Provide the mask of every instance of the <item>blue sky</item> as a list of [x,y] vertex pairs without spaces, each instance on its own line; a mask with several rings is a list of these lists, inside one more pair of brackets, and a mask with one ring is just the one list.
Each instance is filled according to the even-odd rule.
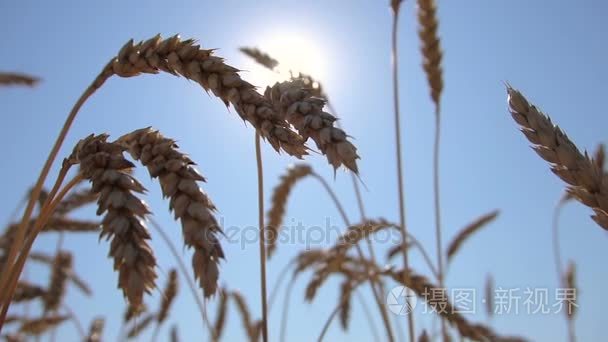
[[[262,87],[272,78],[237,51],[240,46],[258,46],[279,57],[286,56],[288,66],[319,75],[342,121],[361,154],[360,167],[368,216],[398,220],[393,138],[389,50],[390,14],[386,1],[226,1],[148,2],[144,5],[133,2],[25,1],[0,3],[0,29],[4,34],[0,70],[29,72],[44,79],[37,88],[3,88],[0,92],[0,110],[4,118],[0,140],[4,154],[0,177],[5,180],[0,198],[0,222],[8,220],[11,211],[34,180],[72,104],[100,70],[128,39],[143,40],[158,34],[197,38],[204,48],[218,48],[217,54],[244,71],[243,77]],[[446,284],[450,287],[477,288],[481,297],[485,275],[491,273],[502,288],[557,287],[550,245],[551,214],[565,186],[532,151],[507,112],[504,82],[510,83],[551,116],[582,149],[594,150],[598,143],[606,141],[604,96],[608,92],[605,41],[607,6],[603,1],[466,1],[438,1],[440,29],[444,54],[443,134],[441,183],[445,241],[474,218],[495,209],[501,209],[499,219],[469,241],[452,265]],[[208,180],[204,187],[215,203],[226,226],[256,226],[257,199],[253,130],[196,84],[169,75],[145,76],[129,79],[111,78],[83,107],[60,154],[64,157],[78,140],[92,132],[109,132],[113,138],[139,127],[153,126],[179,142],[182,150],[190,154]],[[419,54],[414,2],[405,1],[400,24],[400,70],[407,207],[409,228],[434,255],[431,158],[433,133],[433,112]],[[577,262],[580,308],[576,323],[579,340],[595,340],[602,336],[607,278],[598,261],[605,259],[606,234],[589,219],[590,209],[570,203],[561,218],[563,255]],[[64,245],[76,254],[75,269],[92,284],[96,296],[87,299],[71,288],[66,301],[87,325],[96,314],[108,317],[105,337],[115,339],[124,305],[107,252],[108,244],[91,235],[68,236]],[[304,281],[297,283],[291,301],[288,339],[296,342],[315,339],[336,302],[337,280],[329,282],[312,305],[303,302]],[[228,260],[222,265],[221,283],[244,292],[254,315],[259,318],[257,243],[224,244]],[[313,179],[302,182],[293,193],[287,216],[308,226],[323,225],[326,219],[341,226],[337,211]],[[561,314],[541,315],[510,314],[496,316],[491,323],[499,332],[523,335],[537,341],[565,340],[565,323]],[[184,287],[163,334],[176,322],[185,341],[206,338],[190,294]],[[334,175],[322,156],[314,155],[306,160],[331,182],[354,222],[359,217],[350,179],[344,171]],[[147,199],[159,221],[177,242],[181,236],[179,224],[173,222],[156,184],[141,169],[137,174],[150,190]],[[267,200],[279,176],[293,160],[264,145],[265,189]],[[361,308],[355,304],[351,329],[346,335],[334,323],[327,339],[369,340],[372,336]],[[270,289],[283,265],[303,248],[303,244],[280,245],[277,254],[268,264]],[[152,238],[159,264],[160,287],[174,262],[157,235]],[[244,339],[237,313],[231,310],[226,340]],[[270,315],[270,337],[277,342],[280,313],[278,305]],[[40,237],[35,249],[53,251],[57,236]],[[46,269],[31,267],[29,277],[45,285],[47,279]],[[76,337],[73,327],[65,324],[58,332],[69,340]],[[428,272],[418,254],[412,254],[413,268]],[[428,315],[420,314],[417,328],[430,327]],[[485,321],[481,307],[471,320]],[[159,295],[149,297],[149,306],[156,307]],[[362,289],[371,308],[369,288]],[[212,300],[208,310],[213,315],[216,302]],[[380,253],[389,246],[377,246]]]

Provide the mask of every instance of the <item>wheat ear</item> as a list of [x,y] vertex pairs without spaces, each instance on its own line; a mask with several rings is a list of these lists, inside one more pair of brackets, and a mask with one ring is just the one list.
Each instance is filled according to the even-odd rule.
[[194,167],[195,163],[184,154],[178,151],[178,147],[173,140],[166,138],[156,131],[146,127],[123,136],[118,140],[129,152],[134,159],[138,160],[146,166],[152,178],[158,178],[164,196],[170,198],[170,207],[173,211],[175,218],[181,220],[184,243],[195,250],[192,261],[195,276],[206,298],[216,293],[219,274],[219,261],[225,256],[216,234],[222,232],[213,214],[215,207],[206,194],[199,187],[197,181],[206,181]]
[[19,329],[20,332],[31,335],[38,336],[42,334],[50,329],[55,327],[67,320],[70,317],[66,316],[48,316],[46,317],[22,321],[22,323]]
[[265,96],[277,110],[281,112],[288,122],[293,125],[304,139],[310,138],[315,141],[318,148],[326,157],[329,163],[336,169],[343,165],[355,173],[359,173],[356,162],[359,157],[353,144],[347,140],[347,133],[333,125],[337,118],[323,110],[327,100],[315,96],[302,82],[296,80],[276,84],[271,88],[266,89]]
[[446,252],[448,261],[449,263],[452,259],[460,249],[463,243],[478,231],[489,223],[496,219],[499,213],[498,209],[491,212],[480,217],[463,228],[453,239],[449,244]]
[[[247,56],[253,59],[254,61],[272,71],[279,73],[277,69],[279,62],[275,59],[271,57],[268,53],[264,52],[257,48],[242,47],[239,50]],[[312,76],[299,72],[296,74],[290,70],[290,80],[300,82],[307,90],[311,92],[313,96],[328,99],[328,98],[324,92],[321,83],[315,80]]]
[[24,85],[32,87],[33,86],[40,82],[39,78],[28,75],[22,73],[4,72],[0,72],[0,86],[5,85]]
[[228,304],[229,294],[222,292],[220,295],[220,300],[218,306],[218,310],[215,322],[213,326],[212,336],[212,340],[216,342],[219,341],[223,332],[225,325],[227,313],[227,308]]
[[85,205],[93,203],[98,199],[98,194],[94,192],[89,188],[88,188],[75,191],[71,193],[64,199],[60,202],[55,210],[54,215],[57,216],[62,216]]
[[140,316],[143,313],[147,311],[147,308],[146,304],[142,304],[138,306],[135,306],[131,304],[128,304],[123,315],[123,323],[127,323],[131,321],[136,317]]
[[[510,337],[502,337],[496,333],[490,328],[481,324],[474,324],[467,321],[452,305],[445,294],[445,289],[438,287],[431,283],[426,277],[417,274],[411,270],[408,271],[408,277],[403,282],[403,271],[388,270],[381,272],[389,276],[394,280],[404,285],[415,292],[418,296],[424,299],[428,304],[437,308],[437,312],[457,329],[462,337],[470,338],[475,341],[491,341],[495,342],[502,341],[526,341],[522,338]],[[433,291],[438,289],[442,289],[442,291]]]
[[167,283],[162,294],[160,308],[158,314],[156,318],[159,324],[165,321],[168,316],[169,310],[174,300],[177,295],[178,289],[178,275],[176,269],[170,269],[169,275]]
[[45,312],[50,312],[55,311],[58,309],[65,294],[68,274],[72,268],[72,255],[67,252],[59,252],[55,257],[52,268],[49,286],[44,297],[44,308]]
[[247,305],[245,299],[240,292],[236,291],[231,291],[230,294],[236,305],[237,309],[241,316],[243,326],[247,334],[249,341],[257,341],[256,335],[256,331],[251,314]]
[[258,63],[271,70],[274,70],[279,64],[279,62],[268,54],[255,47],[242,47],[238,49],[243,53],[249,57],[253,59]]
[[[73,269],[69,269],[71,270],[66,270],[66,274],[69,280],[82,292],[88,296],[92,296],[92,291],[90,287],[82,278],[77,275]],[[54,257],[38,252],[30,252],[28,256],[29,259],[49,265],[53,266],[54,262]]]
[[138,336],[154,321],[155,315],[153,314],[149,314],[145,316],[139,321],[135,320],[133,327],[129,330],[127,334],[128,338],[133,338]]
[[80,171],[83,176],[91,181],[93,191],[99,193],[97,215],[105,214],[102,223],[102,229],[100,237],[112,238],[109,255],[114,258],[114,269],[119,271],[119,278],[118,285],[133,306],[140,306],[143,302],[143,293],[149,293],[155,287],[156,271],[155,273],[156,262],[153,252],[147,241],[150,237],[144,221],[149,210],[145,203],[133,194],[145,192],[144,187],[131,175],[133,164],[123,157],[123,147],[115,143],[107,142],[108,135],[92,135],[79,142],[70,158],[72,162],[80,164]]
[[159,34],[149,40],[135,44],[132,39],[124,45],[117,55],[106,67],[107,72],[123,77],[130,77],[145,73],[155,74],[161,71],[183,76],[200,84],[206,91],[210,91],[227,105],[232,104],[242,119],[251,123],[260,133],[277,151],[281,149],[293,156],[300,158],[307,153],[301,137],[291,130],[280,114],[276,112],[264,97],[256,91],[254,86],[242,79],[238,73],[238,69],[226,64],[222,58],[213,55],[213,49],[202,49],[193,39],[183,40],[177,35],[163,40]]
[[307,176],[312,174],[312,169],[309,165],[303,164],[298,164],[288,168],[287,173],[281,176],[279,183],[274,189],[272,194],[271,207],[267,214],[268,221],[267,228],[267,249],[269,258],[272,256],[277,247],[277,243],[279,235],[279,230],[282,224],[286,210],[287,203],[289,195],[296,183]]
[[45,289],[37,285],[24,281],[19,281],[12,301],[15,302],[20,302],[29,301],[38,298],[44,298],[46,291]]
[[436,107],[436,111],[439,112],[440,102],[440,98],[443,88],[442,66],[441,68],[442,54],[440,44],[440,40],[437,33],[438,25],[436,5],[434,0],[417,0],[418,10],[419,35],[421,43],[421,48],[423,60],[423,67],[429,84],[431,97]]
[[352,280],[348,279],[341,284],[340,290],[339,303],[340,311],[339,309],[340,322],[343,329],[345,331],[347,330],[350,322],[351,312],[351,303],[353,288]]
[[177,270],[173,268],[169,272],[168,280],[164,289],[162,293],[160,306],[158,312],[156,316],[156,326],[151,339],[152,341],[156,341],[162,324],[168,317],[169,311],[177,295],[178,291],[178,277]]
[[582,154],[575,145],[560,128],[552,123],[550,118],[528,102],[520,92],[507,85],[508,102],[513,119],[522,127],[522,132],[533,145],[534,150],[545,160],[550,163],[552,171],[568,185],[568,192],[583,204],[594,210],[593,220],[603,229],[608,230],[608,179],[601,168],[586,153]]

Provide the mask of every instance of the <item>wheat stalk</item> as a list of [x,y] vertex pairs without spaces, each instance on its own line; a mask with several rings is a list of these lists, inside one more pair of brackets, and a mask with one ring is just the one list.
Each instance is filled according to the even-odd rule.
[[178,330],[176,325],[173,325],[170,331],[170,342],[178,342],[180,341],[178,333]]
[[268,221],[267,228],[268,237],[266,237],[267,245],[268,257],[271,257],[276,249],[279,235],[279,230],[282,224],[286,209],[288,197],[296,183],[307,176],[312,174],[312,168],[306,164],[296,164],[287,169],[287,173],[281,176],[279,183],[274,189],[272,194],[271,207],[267,214]]
[[99,192],[97,215],[106,214],[102,221],[102,229],[100,237],[112,238],[109,254],[114,258],[114,269],[119,271],[119,279],[118,284],[131,305],[138,306],[142,304],[144,292],[149,293],[155,286],[156,272],[155,274],[156,261],[151,248],[147,242],[150,236],[144,222],[145,216],[149,213],[149,209],[143,201],[136,197],[133,193],[142,193],[146,190],[130,173],[134,165],[123,157],[123,149],[119,144],[107,142],[108,135],[92,135],[78,142],[70,158],[71,162],[80,164],[80,171],[83,176],[91,181],[93,191]]
[[4,72],[0,72],[0,85],[24,85],[32,87],[33,86],[40,82],[39,78],[28,75],[22,73]]
[[309,138],[315,141],[318,148],[326,157],[329,163],[336,169],[343,165],[352,171],[358,173],[356,161],[359,157],[355,146],[347,140],[347,133],[333,125],[337,118],[323,110],[326,101],[313,95],[303,82],[296,80],[287,82],[277,83],[272,87],[267,88],[264,95],[278,111],[282,113],[288,122],[294,126],[305,140]]
[[488,317],[492,317],[494,313],[494,294],[493,296],[494,290],[494,278],[490,275],[488,274],[486,278],[485,287],[485,307],[486,313]]
[[258,190],[258,221],[259,239],[258,239],[260,271],[260,295],[262,316],[261,321],[261,330],[263,341],[268,342],[268,329],[267,286],[266,263],[267,259],[266,254],[265,234],[264,211],[264,200],[263,165],[261,147],[261,139],[259,133],[256,132],[254,141],[255,147],[257,180]]
[[170,198],[170,208],[174,213],[176,219],[180,218],[185,245],[193,247],[195,251],[192,260],[195,276],[199,281],[199,285],[203,290],[205,297],[210,297],[216,292],[219,273],[219,261],[225,256],[216,236],[221,230],[213,214],[215,208],[208,196],[199,188],[197,181],[206,181],[194,167],[195,163],[184,154],[177,150],[177,146],[173,140],[166,138],[156,131],[146,127],[123,136],[118,140],[129,152],[134,159],[138,160],[146,166],[152,178],[158,178],[164,196]]
[[279,64],[279,62],[268,54],[255,47],[252,48],[248,47],[241,47],[239,50],[246,55],[253,59],[258,63],[271,70],[274,70]]
[[593,220],[603,229],[608,230],[608,180],[602,169],[585,153],[581,154],[576,146],[559,127],[553,124],[550,118],[529,103],[520,92],[507,85],[508,101],[512,117],[522,128],[522,132],[533,145],[534,150],[545,160],[550,163],[552,171],[568,185],[567,191],[583,204],[594,210]]
[[[398,194],[399,226],[401,230],[402,240],[401,244],[404,269],[403,270],[402,281],[406,281],[408,276],[407,271],[409,268],[409,263],[407,243],[408,227],[406,224],[406,218],[405,197],[402,155],[401,148],[401,119],[399,98],[398,59],[398,44],[397,40],[398,32],[398,21],[402,0],[390,0],[390,4],[393,16],[391,34],[392,81],[394,116],[395,144],[395,156],[397,176]],[[413,315],[407,315],[409,340],[413,341],[416,335]]]
[[[433,177],[434,203],[436,246],[439,285],[444,287],[444,261],[442,241],[441,220],[440,183],[439,174],[440,170],[439,166],[441,122],[440,98],[443,87],[443,81],[441,64],[442,56],[440,41],[437,32],[438,25],[435,0],[417,0],[418,12],[419,36],[421,43],[421,49],[423,60],[423,68],[427,77],[427,81],[429,85],[431,98],[435,106],[435,130],[433,150]],[[445,323],[441,322],[442,335],[446,337],[447,333]]]
[[459,250],[464,242],[468,239],[474,234],[489,223],[496,219],[499,213],[499,210],[495,210],[491,212],[480,217],[463,228],[452,240],[449,244],[446,252],[448,261],[449,263]]

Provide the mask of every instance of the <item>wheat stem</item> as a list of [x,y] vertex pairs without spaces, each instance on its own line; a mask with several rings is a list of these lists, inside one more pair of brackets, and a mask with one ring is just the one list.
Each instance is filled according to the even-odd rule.
[[[79,110],[86,101],[105,81],[110,75],[104,74],[100,74],[95,80],[84,92],[78,100],[70,112],[51,150],[36,182],[25,210],[23,214],[20,226],[16,233],[15,239],[6,259],[5,269],[3,270],[0,285],[1,289],[5,287],[6,280],[13,272],[12,266],[16,258],[19,251],[23,250],[22,246],[27,229],[27,224],[31,216],[37,200],[40,195],[44,182],[67,134]],[[2,301],[3,305],[9,305],[11,296],[9,295],[6,300],[3,296]],[[3,317],[0,321],[0,332],[3,324]],[[3,308],[4,311],[9,308]]]
[[295,284],[295,275],[289,283],[285,293],[285,296],[283,301],[283,305],[281,317],[280,332],[279,337],[280,335],[280,341],[286,341],[285,337],[286,335],[287,322],[288,318],[289,300],[291,296],[292,291]]
[[[354,190],[361,218],[361,222],[367,222],[366,217],[365,208],[361,193],[356,174],[351,172],[350,175]],[[374,248],[368,236],[365,239],[369,254],[371,259],[374,264],[376,264],[376,258]],[[384,284],[381,279],[378,279],[378,289],[380,298],[385,298],[385,289]],[[328,99],[327,102],[327,106],[334,116],[338,117],[336,110]],[[340,121],[337,121],[337,128],[342,129]]]
[[[19,269],[16,264],[9,263],[10,255],[8,256],[5,262],[6,264],[0,284],[0,295],[2,299],[3,310],[8,310],[8,307],[13,296],[13,291],[15,290],[17,281],[23,268],[23,264]],[[70,167],[69,165],[64,164],[60,171],[52,190],[46,199],[44,205],[40,208],[40,212],[38,217],[34,224],[34,228],[41,219],[43,212],[48,207],[64,180]],[[28,223],[23,230],[23,222],[21,222],[15,234],[16,235],[22,235],[23,239],[30,228]],[[37,197],[30,193],[30,199],[35,205]],[[11,251],[16,245],[17,236],[12,241],[12,246]],[[0,331],[2,328],[4,319],[2,314],[2,319],[0,319]],[[39,231],[33,231],[31,236],[35,238]],[[13,285],[13,290],[10,292],[6,291]],[[44,226],[48,218],[48,216],[44,221],[41,226]],[[15,255],[15,257],[21,257],[21,253],[20,255]],[[12,278],[15,278],[14,283],[13,282]]]
[[[558,283],[560,287],[565,288],[569,286],[565,283],[566,276],[563,265],[563,259],[562,259],[559,235],[559,218],[562,209],[567,200],[567,197],[562,197],[555,207],[552,220],[552,245],[554,257],[554,261],[558,278]],[[573,321],[569,316],[566,316],[569,342],[575,342],[576,338]]]
[[[408,235],[406,224],[404,189],[401,146],[401,137],[399,99],[398,59],[398,46],[397,41],[398,27],[399,9],[401,1],[392,1],[393,16],[391,40],[392,52],[392,68],[393,90],[394,116],[396,155],[397,170],[399,209],[400,225],[402,236],[402,250],[404,266],[403,273],[403,282],[406,282],[408,276],[407,271],[409,268],[408,251],[406,238]],[[415,335],[413,314],[407,315],[408,323],[409,340],[414,342]]]
[[275,283],[275,284],[271,292],[270,297],[268,304],[268,311],[271,312],[272,310],[273,305],[278,295],[278,291],[284,280],[287,275],[290,268],[296,262],[297,258],[292,258],[281,270],[279,274],[279,277]]
[[[433,152],[433,182],[435,223],[436,247],[438,271],[438,280],[440,288],[445,288],[444,275],[444,267],[442,247],[441,218],[440,193],[439,166],[440,145],[441,119],[439,106],[437,104],[435,116],[435,134]],[[442,336],[447,336],[447,328],[444,320],[441,320],[441,326]]]
[[260,135],[256,130],[255,139],[256,160],[257,166],[258,200],[259,240],[259,253],[261,273],[260,275],[261,289],[262,313],[262,334],[264,342],[268,342],[267,302],[266,277],[266,252],[265,237],[266,239],[264,220],[264,207],[263,178],[263,168],[260,141]]
[[186,280],[189,288],[196,303],[200,313],[203,321],[210,332],[213,331],[211,324],[208,319],[206,312],[205,306],[203,302],[199,296],[194,283],[188,272],[188,270],[178,252],[177,249],[169,237],[155,220],[149,218],[150,223],[153,228],[161,237],[165,243],[168,247],[171,253],[175,259],[182,275]]
[[[357,290],[354,291],[354,292],[358,299],[365,315],[370,328],[370,330],[374,338],[374,341],[380,341],[379,334],[376,328],[370,309],[365,300],[365,297]],[[398,331],[398,326],[397,329]]]
[[[317,340],[318,342],[322,341],[331,323],[337,314],[339,313],[342,306],[346,301],[349,298],[344,296],[336,306],[324,324],[323,328]],[[361,283],[363,281],[358,281],[352,286],[355,287]]]
[[[62,306],[64,310],[68,313],[69,316],[80,336],[80,339],[83,340],[86,338],[86,334],[82,324],[78,318],[78,317],[73,311],[67,304],[63,304]],[[53,338],[56,331],[56,327],[53,327]]]
[[[8,298],[8,303],[3,303],[2,310],[0,314],[0,331],[2,328],[10,303],[10,299],[13,295],[21,272],[22,271],[36,236],[42,229],[55,208],[72,188],[82,181],[82,176],[78,173],[59,193],[41,212],[38,219],[34,225],[33,231],[28,239],[25,243],[23,248],[19,256],[11,273],[6,275],[7,279],[6,288],[3,287],[1,292]],[[58,183],[60,183],[58,178]]]

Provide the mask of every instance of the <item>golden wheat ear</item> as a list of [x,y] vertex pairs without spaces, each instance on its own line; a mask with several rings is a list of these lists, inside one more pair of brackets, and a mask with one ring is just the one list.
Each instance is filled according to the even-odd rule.
[[312,174],[312,168],[306,164],[297,164],[287,169],[287,173],[281,176],[279,183],[274,189],[272,194],[271,207],[267,214],[268,221],[267,228],[268,235],[266,238],[268,257],[269,258],[273,255],[276,249],[281,226],[283,222],[289,195],[297,182]]
[[146,204],[134,195],[137,193],[143,193],[146,189],[132,175],[133,164],[124,158],[122,145],[107,142],[108,135],[91,135],[78,143],[69,159],[71,162],[80,164],[80,174],[92,183],[92,191],[99,194],[97,215],[105,214],[102,223],[100,238],[112,239],[109,253],[114,259],[114,269],[119,271],[118,287],[122,289],[130,304],[136,307],[143,305],[143,294],[151,292],[155,288],[156,270],[156,260],[148,243],[150,236],[145,223],[146,215],[150,213]]
[[168,317],[169,310],[177,295],[178,291],[178,275],[176,269],[170,269],[169,276],[167,282],[162,294],[161,303],[156,320],[157,319],[158,325],[165,321]]
[[0,86],[23,85],[32,87],[36,85],[40,82],[39,78],[25,74],[20,73],[4,72],[0,72]]
[[62,301],[66,291],[68,276],[72,269],[72,257],[71,253],[59,251],[55,257],[53,262],[50,281],[47,291],[43,299],[44,307],[44,311],[47,312],[57,311]]
[[40,318],[34,319],[23,320],[19,329],[20,332],[28,335],[39,336],[51,329],[59,325],[65,321],[70,317],[66,316],[48,316]]
[[534,149],[540,157],[549,162],[552,171],[568,185],[567,190],[573,197],[595,211],[591,218],[602,228],[608,231],[608,177],[593,159],[588,156],[586,152],[582,154],[576,146],[559,127],[553,124],[550,118],[528,102],[521,93],[510,86],[507,87],[509,109],[513,118],[521,127],[521,131],[532,144]]
[[26,281],[19,281],[14,295],[12,301],[13,302],[24,302],[39,298],[43,298],[46,294],[46,290],[40,286],[30,283]]
[[255,47],[242,47],[238,49],[242,52],[242,53],[251,58],[256,62],[261,65],[273,71],[279,64],[279,62],[268,54]]
[[222,58],[214,55],[212,49],[202,49],[193,39],[181,40],[178,35],[165,39],[158,35],[150,39],[136,44],[131,40],[124,45],[116,57],[111,60],[102,73],[124,77],[136,76],[142,73],[155,74],[162,71],[178,76],[182,76],[199,84],[205,91],[213,93],[217,97],[227,106],[231,104],[242,119],[252,124],[260,134],[266,140],[278,151],[282,150],[290,155],[300,158],[307,154],[307,149],[301,137],[291,129],[288,123],[284,119],[262,95],[257,92],[254,86],[242,79],[238,73],[238,69],[226,64]]
[[150,128],[144,128],[125,135],[118,139],[118,143],[129,151],[132,157],[146,166],[152,178],[158,178],[163,195],[170,199],[170,208],[173,212],[176,219],[180,218],[185,246],[194,248],[194,253],[192,261],[195,277],[199,280],[199,284],[206,298],[216,293],[219,274],[219,261],[225,257],[217,236],[222,233],[220,228],[214,216],[215,207],[205,192],[198,187],[198,181],[205,181],[204,177],[195,169],[195,163],[185,154],[179,151],[175,141],[165,137],[157,131]]
[[418,8],[419,35],[421,43],[421,50],[423,58],[423,68],[425,72],[430,89],[430,94],[437,112],[439,111],[440,103],[440,98],[443,88],[443,81],[441,64],[442,58],[442,54],[440,44],[440,40],[437,32],[438,26],[436,5],[434,0],[417,0]]
[[488,224],[495,220],[499,213],[498,209],[491,212],[482,216],[470,223],[461,230],[452,240],[449,244],[446,252],[448,264],[450,262],[460,249],[463,243]]
[[134,338],[139,336],[145,329],[151,325],[155,318],[155,314],[151,313],[148,314],[139,319],[134,320],[133,325],[129,331],[127,333],[128,338]]
[[357,160],[359,158],[356,147],[347,139],[348,135],[342,130],[334,126],[336,118],[323,110],[326,103],[325,99],[314,96],[314,92],[310,90],[299,79],[275,84],[272,88],[267,88],[265,96],[282,114],[290,124],[294,126],[302,137],[306,140],[310,138],[314,141],[319,149],[326,157],[330,165],[336,169],[343,165],[354,173],[358,173]]
[[460,336],[468,338],[475,341],[507,341],[522,342],[527,341],[523,338],[519,337],[504,337],[498,334],[489,327],[482,324],[471,323],[457,310],[453,308],[444,288],[437,286],[429,281],[425,276],[418,274],[412,270],[408,270],[408,276],[405,280],[402,276],[404,270],[396,270],[390,269],[381,272],[385,275],[402,284],[413,291],[418,296],[426,301],[431,306],[438,308],[437,313],[439,314],[458,330]]

